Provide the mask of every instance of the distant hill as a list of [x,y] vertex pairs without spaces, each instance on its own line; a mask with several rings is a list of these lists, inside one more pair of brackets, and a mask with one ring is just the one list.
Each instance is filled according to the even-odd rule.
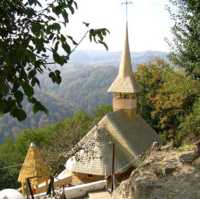
[[[120,61],[121,53],[122,52],[116,52],[98,51],[76,51],[71,57],[71,62],[75,64],[85,64],[94,66],[103,65],[111,65],[117,67],[118,67]],[[145,52],[141,52],[131,53],[132,61],[134,68],[135,69],[138,64],[144,63],[149,61],[153,59],[158,57],[166,60],[167,58],[168,53],[159,51],[143,51]]]
[[7,136],[12,137],[14,138],[18,132],[22,129],[29,128],[33,128],[40,127],[53,122],[58,121],[64,118],[64,117],[72,115],[72,108],[69,103],[66,103],[66,105],[50,96],[46,93],[41,92],[37,92],[37,96],[48,109],[49,113],[48,115],[41,113],[33,114],[32,112],[32,108],[30,104],[26,102],[24,102],[24,106],[27,112],[27,117],[25,121],[20,122],[15,119],[7,114],[2,117],[0,117],[0,144]]
[[[61,85],[56,85],[51,83],[45,74],[41,78],[41,90],[37,91],[37,94],[42,103],[49,109],[49,115],[45,115],[44,113],[38,113],[34,115],[31,111],[31,105],[25,102],[24,105],[27,111],[28,115],[27,119],[23,122],[19,122],[15,119],[7,115],[0,118],[0,143],[8,136],[14,137],[22,128],[34,128],[43,126],[48,123],[53,123],[73,114],[73,113],[79,110],[83,110],[88,112],[92,112],[96,106],[103,104],[111,104],[112,99],[110,94],[106,92],[117,73],[121,53],[117,52],[116,53],[104,52],[77,51],[72,57],[70,63],[61,68],[63,81],[62,81]],[[147,52],[136,53],[133,55],[134,59],[134,69],[136,68],[136,64],[147,62],[156,57],[167,59],[167,53],[149,51]]]

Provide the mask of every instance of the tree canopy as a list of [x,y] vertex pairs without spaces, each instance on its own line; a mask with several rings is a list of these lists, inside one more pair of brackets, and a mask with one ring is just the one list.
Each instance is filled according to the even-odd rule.
[[[180,125],[186,126],[184,128],[189,130],[189,125],[194,125],[189,123],[189,118],[195,117],[198,122],[198,116],[193,114],[189,117],[194,105],[199,97],[199,93],[200,87],[199,81],[193,79],[189,76],[186,75],[184,71],[180,70],[176,70],[170,66],[167,62],[160,60],[156,60],[149,63],[140,65],[136,73],[136,77],[141,86],[142,90],[139,101],[140,111],[143,116],[146,120],[161,136],[164,142],[171,140],[173,140],[175,144],[178,142],[177,138],[179,129],[181,128],[180,135],[183,130]],[[186,117],[188,116],[187,123],[183,125],[186,121],[182,119]],[[191,132],[186,132],[185,135],[186,137]],[[200,125],[196,123],[196,126]],[[195,124],[193,127],[195,128]]]
[[185,68],[186,72],[191,75],[192,75],[193,78],[199,79],[200,77],[200,47],[199,49],[200,43],[200,1],[196,0],[171,0],[170,12],[173,19],[175,23],[172,29],[174,36],[174,40],[172,44],[172,52],[171,56],[174,63]]
[[[44,1],[38,0],[2,0],[0,3],[0,113],[10,113],[11,115],[19,120],[24,120],[26,117],[26,113],[23,107],[23,101],[25,97],[33,106],[33,112],[43,111],[47,112],[47,110],[37,98],[35,94],[35,89],[41,86],[40,83],[39,74],[48,73],[49,77],[52,81],[54,83],[60,84],[62,81],[59,68],[54,66],[62,66],[67,63],[71,54],[83,38],[79,41],[75,41],[72,35],[67,34],[67,26],[70,21],[70,16],[74,14],[78,8],[78,6],[75,0],[48,0]],[[107,48],[107,46],[104,41],[104,38],[108,32],[108,30],[104,28],[100,29],[89,29],[89,23],[84,23],[88,28],[87,32],[82,34],[84,38],[89,33],[89,39],[94,42],[102,44]]]

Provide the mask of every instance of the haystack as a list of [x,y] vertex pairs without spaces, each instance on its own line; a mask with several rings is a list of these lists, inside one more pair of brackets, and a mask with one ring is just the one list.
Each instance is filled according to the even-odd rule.
[[19,175],[18,180],[22,185],[22,189],[24,190],[24,186],[26,185],[27,178],[29,178],[32,186],[35,187],[36,187],[41,183],[47,181],[50,175],[50,169],[44,160],[39,150],[34,143],[31,143],[30,145],[26,156],[22,167]]

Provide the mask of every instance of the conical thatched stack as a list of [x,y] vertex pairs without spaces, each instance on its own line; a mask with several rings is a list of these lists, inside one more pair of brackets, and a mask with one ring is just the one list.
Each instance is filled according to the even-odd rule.
[[50,174],[50,170],[48,166],[45,162],[39,150],[34,143],[31,143],[29,148],[25,159],[19,175],[18,180],[22,185],[22,188],[24,191],[24,187],[26,183],[27,178],[32,178],[31,181],[31,186],[32,184],[35,188],[36,187],[41,183],[47,180]]

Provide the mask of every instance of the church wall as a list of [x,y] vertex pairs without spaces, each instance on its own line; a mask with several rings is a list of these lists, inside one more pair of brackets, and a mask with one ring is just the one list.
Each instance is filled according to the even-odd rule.
[[113,100],[113,111],[117,111],[123,109],[130,109],[128,110],[132,109],[132,110],[137,108],[137,103],[136,99],[126,99],[114,97]]
[[94,181],[104,180],[104,176],[90,175],[91,174],[76,173],[74,172],[72,175],[72,179],[71,184],[74,185],[85,183],[96,182]]
[[[88,174],[78,173],[74,173],[72,174],[71,185],[76,185],[80,184],[89,183],[102,180],[105,180],[105,177],[103,176],[92,175]],[[116,177],[117,181],[120,182],[128,178],[133,170],[135,168],[131,167],[124,172],[120,174],[117,174]],[[108,180],[108,185],[110,182],[111,178],[110,176],[106,179]]]

